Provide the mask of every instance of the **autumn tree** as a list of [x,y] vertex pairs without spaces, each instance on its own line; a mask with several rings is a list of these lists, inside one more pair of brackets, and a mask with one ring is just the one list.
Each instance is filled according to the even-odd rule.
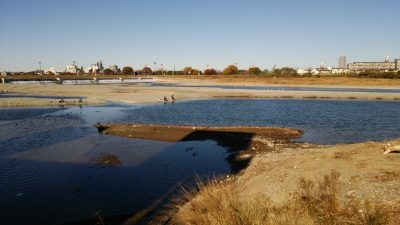
[[280,69],[276,69],[273,71],[274,75],[297,75],[297,71],[293,68],[288,67],[284,67]]
[[134,71],[132,67],[127,66],[122,69],[122,73],[126,75],[130,75],[134,73]]
[[200,75],[201,74],[199,70],[195,69],[192,69],[191,74],[194,75]]
[[184,70],[185,74],[188,75],[192,74],[192,69],[193,71],[192,67],[185,67]]
[[112,69],[108,68],[106,69],[104,69],[103,73],[106,75],[112,75],[113,73]]
[[205,75],[217,75],[217,73],[215,69],[211,68],[212,69],[206,69],[204,72]]
[[152,72],[151,68],[147,67],[144,67],[142,70],[142,74],[147,75],[151,75],[152,73]]
[[229,65],[228,67],[224,69],[223,74],[225,75],[229,75],[238,74],[238,70],[237,66],[233,65]]
[[251,67],[248,69],[248,73],[251,74],[257,75],[261,73],[261,69],[258,67]]

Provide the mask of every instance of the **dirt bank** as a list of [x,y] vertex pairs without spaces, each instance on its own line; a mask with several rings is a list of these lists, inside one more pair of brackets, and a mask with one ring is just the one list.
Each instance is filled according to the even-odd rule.
[[[340,197],[354,197],[366,199],[379,202],[400,202],[400,173],[398,169],[400,162],[400,153],[395,153],[384,155],[382,149],[387,142],[368,142],[364,143],[329,146],[315,148],[313,147],[306,149],[287,148],[283,149],[278,153],[266,153],[260,154],[253,158],[249,166],[235,182],[242,187],[241,196],[245,198],[256,193],[263,193],[274,202],[281,203],[285,201],[290,197],[289,194],[295,192],[300,178],[313,179],[328,174],[333,170],[337,171],[340,175],[339,179],[342,183]],[[392,144],[400,144],[400,141],[393,141]]]
[[[247,167],[238,174],[233,176],[229,176],[223,180],[200,184],[199,191],[184,191],[174,202],[167,212],[154,219],[151,224],[191,224],[195,225],[216,224],[303,224],[312,225],[319,224],[323,225],[334,224],[398,224],[400,217],[400,173],[398,169],[400,162],[400,153],[383,154],[383,148],[387,142],[366,142],[355,144],[328,146],[276,146],[274,151],[261,151],[252,158]],[[394,145],[400,145],[400,140],[390,141]]]
[[276,140],[289,140],[300,137],[303,133],[302,131],[289,128],[256,127],[241,126],[231,127],[217,127],[195,126],[179,126],[157,125],[131,124],[96,124],[96,126],[100,132],[104,133],[126,137],[172,142],[198,140],[215,139],[226,139],[226,141],[236,141],[234,140],[227,140],[231,138],[237,138],[245,140],[256,140],[255,137],[264,138],[268,138]]

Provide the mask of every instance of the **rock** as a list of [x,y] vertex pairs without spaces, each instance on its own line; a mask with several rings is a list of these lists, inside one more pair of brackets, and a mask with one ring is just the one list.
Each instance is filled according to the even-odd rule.
[[267,142],[267,146],[271,148],[274,148],[275,146],[275,144],[271,142]]
[[354,195],[356,192],[354,190],[350,190],[352,191],[348,191],[346,194],[346,197],[350,197]]
[[253,156],[250,154],[242,154],[238,156],[238,159],[243,160],[245,160],[250,158]]

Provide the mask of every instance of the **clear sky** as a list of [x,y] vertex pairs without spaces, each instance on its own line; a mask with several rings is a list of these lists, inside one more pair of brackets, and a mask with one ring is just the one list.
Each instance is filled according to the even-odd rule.
[[222,69],[227,65],[237,62],[240,68],[246,68],[253,65],[270,69],[275,64],[279,67],[285,66],[298,67],[319,66],[321,62],[328,66],[337,66],[339,55],[347,55],[347,62],[358,61],[382,61],[387,54],[392,58],[400,58],[400,0],[394,0],[112,0],[0,0],[0,70],[18,71],[38,69],[38,61],[43,61],[43,68],[55,67],[59,71],[76,59],[78,65],[87,67],[99,60],[103,60],[105,66],[116,64],[120,66],[130,65],[137,69],[147,65],[153,67],[153,62],[162,63],[169,69],[190,66],[201,69],[205,69],[207,64],[217,69]]

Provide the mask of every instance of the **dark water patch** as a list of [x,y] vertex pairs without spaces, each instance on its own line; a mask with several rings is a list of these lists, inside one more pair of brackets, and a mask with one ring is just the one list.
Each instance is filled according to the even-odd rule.
[[4,154],[11,153],[29,151],[33,149],[45,147],[49,145],[53,145],[60,142],[60,138],[64,141],[74,140],[81,137],[86,135],[84,130],[78,128],[70,127],[61,127],[63,128],[53,129],[51,131],[37,132],[32,133],[21,136],[14,137],[7,139],[1,139],[0,148],[0,154]]
[[[0,176],[0,193],[2,197],[0,217],[3,224],[61,224],[93,218],[96,212],[103,211],[105,217],[132,215],[141,210],[160,198],[163,194],[178,183],[191,184],[195,174],[208,175],[225,173],[229,172],[229,166],[224,161],[225,155],[223,150],[213,142],[189,143],[165,146],[165,149],[152,150],[152,146],[145,149],[148,159],[132,159],[126,151],[144,151],[144,149],[130,149],[135,147],[131,140],[117,138],[114,142],[119,142],[119,147],[124,146],[129,149],[115,151],[107,149],[114,146],[94,146],[84,155],[102,155],[104,151],[114,153],[122,162],[122,166],[110,167],[102,167],[94,166],[89,162],[84,161],[80,163],[63,161],[62,156],[65,152],[53,153],[51,158],[41,159],[42,155],[24,156],[14,159],[18,163],[17,176],[9,177],[10,173],[6,176]],[[196,146],[197,156],[183,150],[190,146]],[[11,166],[11,167],[2,168],[3,172],[17,169]],[[70,151],[82,151],[77,149],[70,149]],[[17,193],[23,193],[20,197]]]
[[[101,211],[110,224],[117,224],[161,199],[160,208],[181,184],[189,185],[194,182],[195,173],[201,176],[210,176],[229,173],[231,169],[229,163],[225,160],[228,154],[226,150],[213,141],[190,141],[183,143],[169,143],[112,137],[101,135],[92,127],[93,121],[112,121],[124,114],[119,107],[68,107],[61,111],[23,118],[19,120],[5,121],[1,128],[0,137],[1,141],[0,166],[0,224],[93,224],[97,212]],[[104,159],[104,155],[111,155],[118,161],[118,165],[108,166],[99,165],[95,159]],[[19,108],[20,111],[29,112],[28,108]],[[100,162],[107,164],[107,159]],[[19,122],[18,127],[13,122]],[[193,151],[185,151],[189,148]]]
[[27,119],[40,116],[45,114],[52,113],[62,110],[64,109],[60,107],[54,108],[56,107],[52,108],[36,107],[38,108],[29,108],[29,110],[25,110],[22,108],[0,108],[0,121],[10,121],[14,120]]

